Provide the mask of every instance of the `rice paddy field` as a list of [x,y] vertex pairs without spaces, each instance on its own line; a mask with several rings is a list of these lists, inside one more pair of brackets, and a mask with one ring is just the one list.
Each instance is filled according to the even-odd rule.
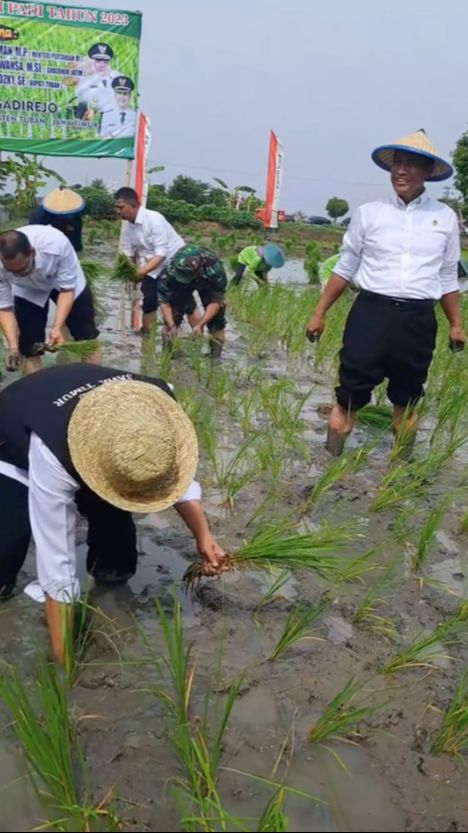
[[[20,592],[35,571],[32,551],[22,572],[16,597],[0,608],[0,830],[257,831],[468,831],[467,753],[468,749],[468,503],[468,353],[449,353],[447,326],[442,320],[426,396],[420,406],[421,428],[411,461],[394,452],[384,387],[363,414],[342,458],[330,459],[324,449],[327,415],[332,402],[342,330],[353,295],[348,292],[331,312],[320,344],[307,343],[303,331],[318,296],[299,262],[289,261],[267,291],[246,283],[228,292],[228,337],[221,362],[211,364],[207,342],[182,333],[173,356],[161,352],[159,331],[144,345],[131,328],[131,297],[119,283],[108,280],[113,248],[93,235],[85,256],[96,263],[93,285],[100,304],[103,364],[160,376],[169,381],[198,431],[201,459],[199,471],[204,503],[214,534],[231,555],[233,569],[216,579],[203,579],[184,592],[181,578],[197,557],[191,537],[174,511],[139,518],[139,570],[126,588],[104,590],[91,586],[77,614],[75,657],[63,674],[47,663],[47,642],[42,610]],[[86,527],[80,524],[78,553],[83,583]],[[468,330],[468,296],[462,302],[464,323]]]

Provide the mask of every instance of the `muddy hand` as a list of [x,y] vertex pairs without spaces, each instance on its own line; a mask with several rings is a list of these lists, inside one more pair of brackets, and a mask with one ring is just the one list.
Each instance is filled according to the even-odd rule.
[[202,566],[204,575],[216,575],[228,569],[227,556],[225,552],[220,546],[211,534],[197,541],[197,546],[198,552],[204,562]]
[[318,342],[324,330],[325,325],[325,321],[323,317],[319,315],[314,314],[310,320],[306,328],[305,333],[307,339],[311,342]]
[[14,372],[18,370],[21,362],[21,357],[18,351],[9,351],[5,358],[5,367],[8,372]]

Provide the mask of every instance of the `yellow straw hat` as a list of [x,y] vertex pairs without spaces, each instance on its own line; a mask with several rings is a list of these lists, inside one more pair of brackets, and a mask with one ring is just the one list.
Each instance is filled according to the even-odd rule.
[[74,410],[68,426],[68,444],[72,462],[78,473],[88,487],[106,501],[124,510],[132,512],[157,512],[172,506],[184,495],[194,476],[198,461],[198,445],[194,427],[177,402],[155,385],[139,381],[116,381],[112,380],[84,395]]
[[57,188],[48,193],[42,200],[42,207],[47,211],[53,214],[60,214],[77,213],[83,210],[85,205],[84,199],[76,192],[67,188]]
[[393,160],[394,152],[398,150],[417,154],[434,162],[434,169],[432,175],[427,177],[426,179],[433,182],[440,181],[450,178],[453,173],[453,169],[451,165],[443,159],[425,133],[424,129],[421,129],[398,139],[388,145],[380,146],[373,151],[372,156],[373,161],[380,167],[387,171],[390,170]]

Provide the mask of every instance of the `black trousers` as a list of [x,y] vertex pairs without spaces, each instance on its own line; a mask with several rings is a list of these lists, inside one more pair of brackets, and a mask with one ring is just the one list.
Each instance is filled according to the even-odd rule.
[[372,390],[387,377],[388,381],[387,393],[392,404],[404,407],[415,403],[424,394],[424,386],[434,350],[437,330],[433,301],[405,301],[367,292],[361,291],[353,304],[346,323],[343,338],[343,344],[340,354],[339,385],[336,389],[337,403],[345,409],[356,410],[366,405],[371,399]]
[[[238,264],[234,275],[231,281],[231,285],[238,285],[242,278],[246,269],[247,268],[245,264]],[[266,284],[268,283],[268,276],[266,271],[258,270],[254,273],[259,282]]]
[[[79,512],[88,519],[87,552],[87,572],[94,577],[114,580],[128,578],[135,574],[137,565],[137,553],[136,530],[132,515],[105,502],[85,490],[80,490],[77,494],[76,501]],[[0,475],[0,598],[8,596],[15,587],[17,576],[25,560],[31,536],[28,508],[28,488],[21,483],[4,475]]]
[[[19,329],[19,349],[21,354],[26,357],[34,355],[34,344],[45,342],[45,333],[48,314],[49,300],[43,308],[23,298],[18,296],[14,298],[15,313]],[[74,340],[94,340],[100,335],[95,323],[95,316],[93,298],[90,290],[87,285],[74,302],[66,321],[67,326]],[[57,290],[52,290],[49,298],[56,303],[58,295]]]

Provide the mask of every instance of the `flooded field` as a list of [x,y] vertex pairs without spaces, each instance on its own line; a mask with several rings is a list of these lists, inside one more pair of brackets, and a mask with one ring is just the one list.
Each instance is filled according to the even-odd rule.
[[[327,330],[319,345],[309,345],[302,334],[318,292],[308,284],[300,263],[288,263],[268,291],[247,285],[230,292],[227,340],[221,363],[210,364],[206,343],[183,335],[172,358],[160,353],[160,337],[146,346],[130,328],[130,300],[120,288],[102,281],[97,286],[105,313],[101,328],[104,365],[162,376],[174,385],[178,397],[198,429],[201,458],[199,473],[205,508],[217,539],[233,554],[270,532],[277,557],[239,560],[238,567],[221,579],[205,580],[188,596],[182,592],[181,577],[196,557],[193,541],[174,510],[138,519],[140,567],[128,587],[103,591],[90,584],[88,601],[94,610],[89,643],[78,659],[68,705],[74,737],[83,757],[78,794],[95,809],[111,807],[117,818],[99,812],[79,829],[58,814],[54,801],[34,792],[20,745],[13,734],[9,712],[1,703],[0,768],[1,830],[58,829],[160,831],[200,830],[381,831],[468,831],[468,797],[463,755],[467,748],[466,724],[452,743],[440,735],[444,714],[466,669],[468,654],[468,530],[467,489],[468,385],[467,354],[450,355],[444,323],[424,403],[414,461],[405,464],[392,456],[392,439],[383,409],[359,424],[342,459],[330,460],[323,448],[344,318],[353,296],[349,292],[330,314]],[[35,573],[32,551],[20,578],[16,597],[0,608],[1,661],[16,668],[33,701],[36,697],[38,664],[47,642],[41,609],[20,592]],[[316,540],[316,557],[305,570],[281,560],[285,541],[300,534]],[[79,564],[85,586],[85,524],[79,528]],[[385,407],[384,391],[378,391],[375,404]],[[224,733],[218,726],[231,707]],[[464,301],[464,321],[468,326],[468,302]]]

